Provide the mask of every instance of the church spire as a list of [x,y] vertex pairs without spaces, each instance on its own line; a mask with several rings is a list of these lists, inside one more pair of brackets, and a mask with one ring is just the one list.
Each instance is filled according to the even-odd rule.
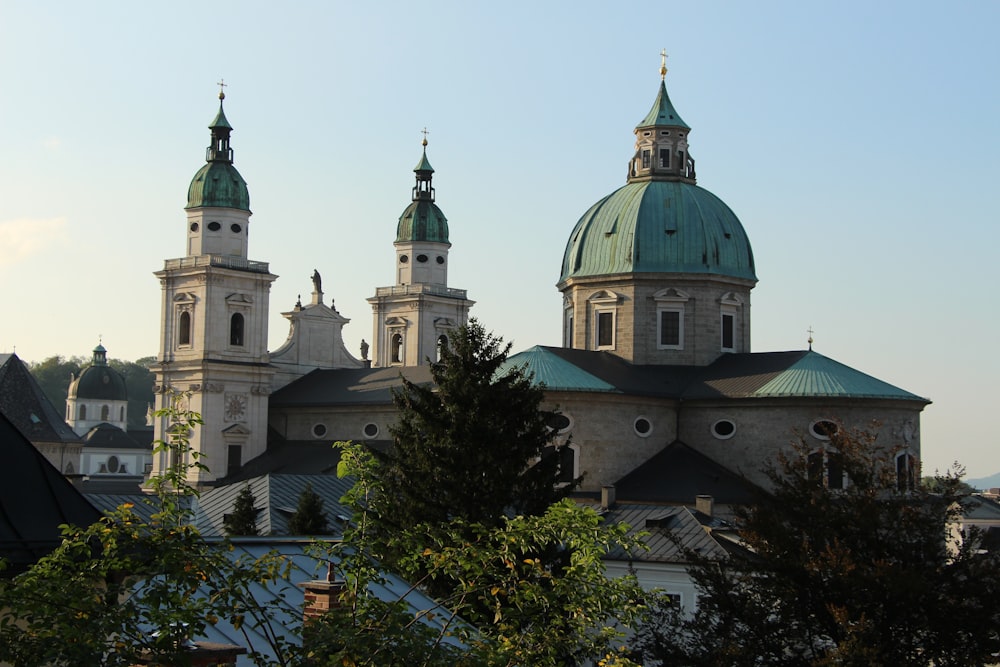
[[427,136],[428,132],[425,127],[422,131],[424,135],[422,142],[423,152],[420,160],[414,169],[416,176],[416,183],[412,192],[412,201],[416,201],[425,200],[433,202],[435,198],[434,188],[432,186],[432,178],[434,171],[427,157],[426,152],[428,143]]
[[629,165],[628,182],[656,180],[695,182],[694,161],[688,151],[687,138],[690,128],[683,120],[672,104],[665,86],[666,68],[666,52],[662,49],[660,70],[661,81],[657,96],[650,110],[635,128],[635,153]]
[[206,162],[225,162],[231,164],[233,160],[233,151],[230,145],[230,135],[233,129],[229,123],[224,113],[223,104],[225,97],[224,88],[227,84],[222,79],[218,84],[220,88],[219,96],[220,104],[218,113],[208,128],[211,130],[212,144],[206,149]]

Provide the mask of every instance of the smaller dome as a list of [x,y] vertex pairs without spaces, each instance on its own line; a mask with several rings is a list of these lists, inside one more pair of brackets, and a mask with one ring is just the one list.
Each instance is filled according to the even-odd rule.
[[449,243],[449,231],[446,217],[437,205],[428,199],[419,199],[410,203],[400,217],[397,229],[396,242],[428,242]]
[[92,399],[112,401],[128,401],[125,379],[116,370],[106,365],[92,365],[81,372],[76,384],[76,397],[78,401]]
[[249,194],[247,184],[234,166],[230,163],[222,161],[213,161],[206,164],[196,173],[191,182],[188,193],[188,202],[185,208],[212,207],[232,208],[249,211]]

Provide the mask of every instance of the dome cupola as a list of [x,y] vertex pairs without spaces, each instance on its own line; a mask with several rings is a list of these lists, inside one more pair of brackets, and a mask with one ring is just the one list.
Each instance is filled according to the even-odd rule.
[[446,218],[435,202],[435,191],[432,184],[434,170],[426,155],[427,140],[425,136],[422,143],[423,149],[421,159],[413,170],[416,176],[416,182],[412,191],[412,201],[403,212],[399,219],[397,230],[396,243],[417,242],[431,242],[449,244],[449,232]]
[[233,165],[233,150],[230,145],[230,135],[233,130],[225,115],[223,108],[224,92],[219,92],[219,111],[209,127],[211,131],[211,145],[206,148],[206,164],[196,173],[189,186],[187,208],[210,207],[232,208],[249,211],[249,196],[247,184]]

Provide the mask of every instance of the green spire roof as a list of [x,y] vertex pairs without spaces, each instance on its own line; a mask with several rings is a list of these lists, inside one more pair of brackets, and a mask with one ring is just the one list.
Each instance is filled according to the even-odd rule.
[[637,126],[637,128],[653,126],[665,126],[678,127],[687,129],[691,129],[681,118],[673,106],[666,91],[665,82],[662,80],[657,97],[652,107],[647,115]]
[[210,129],[223,128],[231,130],[233,129],[229,123],[224,113],[223,107],[222,96],[220,96],[220,107],[217,115],[209,126]]
[[429,161],[426,154],[426,144],[425,144],[421,159],[413,170],[415,172],[429,172],[433,174],[434,170]]

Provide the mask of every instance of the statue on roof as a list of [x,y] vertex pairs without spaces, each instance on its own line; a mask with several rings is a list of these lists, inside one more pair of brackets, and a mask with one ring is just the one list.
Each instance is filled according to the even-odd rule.
[[322,293],[322,279],[320,273],[315,268],[311,278],[314,285],[314,291],[317,292]]

